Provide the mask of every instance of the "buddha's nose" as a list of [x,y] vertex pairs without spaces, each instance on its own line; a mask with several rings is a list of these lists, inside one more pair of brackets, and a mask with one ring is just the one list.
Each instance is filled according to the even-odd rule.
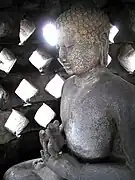
[[65,49],[64,48],[60,48],[59,51],[59,56],[60,60],[62,63],[66,62],[66,58],[67,54]]

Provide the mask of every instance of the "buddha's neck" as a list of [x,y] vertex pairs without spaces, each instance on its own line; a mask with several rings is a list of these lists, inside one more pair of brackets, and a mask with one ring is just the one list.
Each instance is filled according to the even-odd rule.
[[97,67],[95,68],[94,68],[90,70],[86,73],[84,73],[80,75],[75,75],[75,81],[74,81],[76,86],[82,87],[83,86],[86,84],[91,83],[92,84],[98,81],[100,77],[101,72],[105,71],[106,69],[107,68]]

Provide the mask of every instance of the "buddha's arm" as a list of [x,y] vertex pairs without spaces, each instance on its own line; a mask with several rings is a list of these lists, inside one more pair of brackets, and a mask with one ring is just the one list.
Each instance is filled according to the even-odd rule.
[[79,171],[79,175],[78,173],[74,175],[74,179],[84,179],[101,180],[118,180],[122,179],[123,180],[129,180],[134,179],[135,175],[135,172],[132,172],[125,166],[117,164],[86,164],[81,167]]
[[71,157],[68,155],[64,154],[56,158],[52,157],[49,160],[47,164],[47,166],[57,174],[63,178],[70,180],[111,180],[133,180],[135,176],[135,172],[131,171],[130,170],[129,168],[123,165],[117,164],[112,163],[114,164],[109,163],[105,164],[81,164]]
[[[48,167],[58,175],[63,178],[71,180],[73,179],[74,180],[99,180],[121,180],[119,179],[126,180],[130,180],[134,179],[135,175],[135,172],[130,171],[130,169],[123,164],[113,163],[101,163],[101,161],[98,162],[100,163],[90,164],[81,164],[74,158],[67,154],[63,154],[61,155],[56,153],[50,154],[49,152],[50,156],[50,157],[46,162],[47,167]],[[100,146],[98,147],[99,149],[94,148],[95,152],[100,152],[101,155],[105,153],[103,152],[107,149],[109,149],[109,145],[107,146],[105,145],[104,144],[106,144],[105,138],[102,138],[102,143],[104,146],[104,147],[101,152]],[[102,134],[103,136],[104,134],[105,129],[107,131],[109,125],[107,126],[105,126],[104,131],[100,131],[100,133],[98,137],[101,141]],[[102,126],[99,127],[102,129]],[[53,144],[51,147],[53,148]]]

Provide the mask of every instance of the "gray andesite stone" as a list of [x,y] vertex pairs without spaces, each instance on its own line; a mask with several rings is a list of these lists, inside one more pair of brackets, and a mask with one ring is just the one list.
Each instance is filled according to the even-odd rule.
[[[29,103],[33,103],[42,102],[49,100],[54,100],[54,97],[49,94],[49,93],[45,91],[45,87],[47,84],[54,76],[53,74],[47,72],[46,74],[42,74],[42,75],[39,73],[34,72],[36,73],[30,73],[23,75],[18,73],[18,75],[14,74],[11,74],[4,79],[3,80],[2,84],[3,86],[9,94],[9,99],[3,104],[1,108],[2,110],[11,109],[14,107],[21,106],[26,103],[24,102],[15,94],[15,91],[18,86],[23,79],[25,79],[38,89],[38,94],[35,95],[35,97],[31,98],[29,102]],[[27,89],[25,89],[24,90],[27,94]]]
[[7,143],[12,140],[16,138],[16,136],[9,132],[4,126],[8,118],[11,113],[11,111],[0,111],[0,144],[4,144]]

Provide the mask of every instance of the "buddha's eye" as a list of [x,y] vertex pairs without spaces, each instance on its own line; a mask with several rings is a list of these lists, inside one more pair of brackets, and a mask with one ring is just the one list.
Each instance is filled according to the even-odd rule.
[[70,50],[75,46],[72,44],[68,45],[65,47],[69,50]]

